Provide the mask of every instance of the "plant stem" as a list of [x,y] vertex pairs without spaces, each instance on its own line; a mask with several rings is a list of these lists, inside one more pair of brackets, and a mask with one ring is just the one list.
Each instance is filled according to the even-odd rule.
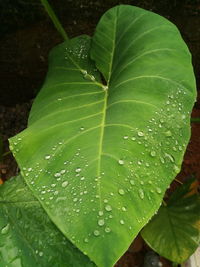
[[174,180],[180,184],[183,185],[183,183],[179,180],[175,178]]
[[194,123],[200,123],[200,118],[191,118],[191,122]]
[[54,11],[48,2],[48,0],[41,0],[41,2],[45,9],[52,21],[58,32],[60,33],[64,40],[69,40],[69,39],[66,32],[65,31],[63,27],[59,21]]

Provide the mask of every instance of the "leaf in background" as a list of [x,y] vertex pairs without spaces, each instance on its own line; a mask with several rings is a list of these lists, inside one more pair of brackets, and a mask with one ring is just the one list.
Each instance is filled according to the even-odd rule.
[[[165,191],[179,170],[190,135],[190,114],[196,94],[190,54],[176,27],[167,20],[153,13],[131,6],[118,6],[105,13],[98,25],[90,47],[91,39],[86,36],[77,37],[54,48],[49,57],[49,69],[46,80],[41,91],[34,102],[30,115],[28,128],[10,140],[10,147],[14,154],[21,169],[26,182],[58,228],[81,250],[85,252],[99,267],[111,267],[124,252],[140,230],[158,209]],[[90,59],[90,53],[106,81],[106,85],[101,82],[100,74]]]
[[172,195],[169,201],[166,206],[162,206],[159,210],[157,214],[153,218],[144,228],[141,233],[143,238],[151,248],[161,255],[170,260],[177,263],[181,263],[191,256],[198,246],[200,241],[200,200],[199,195],[195,194],[187,196],[191,189],[190,190],[191,183],[195,180],[191,179],[187,184],[184,184],[175,191]]
[[0,186],[0,267],[22,267],[26,266],[28,267],[37,266],[44,267],[48,266],[61,267],[67,266],[65,267],[95,266],[93,263],[67,240],[51,221],[37,199],[32,194],[23,180],[20,176],[7,181],[4,185]]

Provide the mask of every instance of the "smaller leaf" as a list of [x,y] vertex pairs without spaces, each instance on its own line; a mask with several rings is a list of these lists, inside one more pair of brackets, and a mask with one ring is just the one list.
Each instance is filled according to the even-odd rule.
[[20,176],[7,181],[4,185],[0,186],[0,267],[19,267],[26,266],[33,267],[37,266],[44,267],[48,266],[61,267],[67,266],[74,267],[80,267],[78,266],[90,267],[95,266],[92,262],[68,241],[50,220],[38,201],[37,201],[23,181],[24,180]]
[[200,197],[196,194],[191,195],[187,193],[191,192],[194,179],[190,179],[188,183],[184,184],[175,191],[172,195],[167,205],[168,206],[163,206],[159,209],[158,214],[154,216],[152,220],[144,227],[141,233],[143,238],[151,248],[161,255],[170,260],[177,263],[181,263],[187,259],[195,251],[199,244],[200,240]]

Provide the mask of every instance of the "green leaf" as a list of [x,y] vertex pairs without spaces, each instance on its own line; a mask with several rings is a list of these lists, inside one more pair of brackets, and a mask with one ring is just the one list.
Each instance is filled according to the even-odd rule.
[[51,221],[37,199],[33,196],[31,192],[25,184],[22,178],[20,176],[10,180],[0,187],[0,263],[1,267],[18,267],[27,266],[31,267],[37,265],[43,267],[50,266],[61,267],[65,266],[67,267],[94,266],[94,264],[67,240]]
[[161,255],[170,260],[177,263],[181,263],[188,259],[197,248],[200,242],[200,199],[197,194],[191,195],[187,195],[189,188],[193,179],[188,183],[180,187],[174,192],[166,206],[162,206],[159,210],[157,215],[155,215],[151,221],[145,226],[141,233],[144,239],[151,248]]
[[[28,128],[10,140],[10,147],[16,158],[26,182],[58,228],[81,250],[85,252],[100,267],[111,267],[125,251],[140,230],[158,209],[165,191],[179,170],[190,135],[190,114],[196,95],[194,77],[191,64],[191,56],[176,27],[164,18],[139,8],[128,6],[118,6],[105,13],[98,25],[92,41],[86,36],[77,37],[54,48],[50,54],[48,74],[42,89],[34,102],[30,115]],[[90,59],[90,54],[95,61],[100,73]],[[103,74],[106,84],[101,81],[101,74]]]

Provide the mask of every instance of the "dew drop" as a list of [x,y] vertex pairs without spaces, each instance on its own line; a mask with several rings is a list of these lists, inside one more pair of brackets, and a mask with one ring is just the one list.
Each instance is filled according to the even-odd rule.
[[125,164],[124,163],[124,161],[120,159],[119,161],[118,159],[118,163],[121,165]]
[[135,184],[134,180],[131,180],[129,181],[131,185],[135,185]]
[[144,133],[140,131],[137,133],[139,137],[145,136],[144,135]]
[[54,177],[60,177],[62,175],[60,173],[56,173],[55,172]]
[[176,165],[174,165],[174,170],[177,175],[180,171],[180,168]]
[[120,195],[124,195],[125,193],[123,189],[119,189],[118,192]]
[[162,162],[164,165],[165,161],[163,157],[162,157],[160,157],[161,164]]
[[172,136],[171,130],[170,132],[169,130],[165,132],[165,136],[170,137]]
[[80,127],[80,130],[83,131],[84,129],[84,127]]
[[124,220],[120,220],[120,224],[124,225]]
[[112,230],[108,227],[106,227],[105,230],[106,233],[110,233],[111,231]]
[[81,168],[78,168],[74,171],[77,173],[81,172]]
[[122,137],[126,140],[128,139],[128,136],[126,136]]
[[109,205],[106,205],[105,208],[106,211],[111,211],[112,209],[113,208]]
[[156,191],[157,193],[161,194],[162,192],[162,190],[158,187],[157,186]]
[[156,152],[155,151],[151,151],[150,154],[153,158],[154,157],[156,156]]
[[63,189],[64,188],[68,185],[68,181],[64,181],[62,184]]
[[132,137],[131,140],[134,141],[137,139],[134,137]]
[[47,160],[51,158],[51,156],[50,155],[46,155],[45,158]]
[[99,236],[100,234],[101,233],[97,230],[94,230],[93,234],[95,235],[93,236]]
[[173,162],[174,162],[174,160],[173,156],[167,153],[165,153],[165,156],[167,159],[168,157],[170,161]]
[[84,241],[86,243],[90,242],[89,241],[88,238],[85,238]]
[[138,194],[139,192],[139,197],[142,199],[144,199],[144,193],[142,189],[139,189]]
[[67,171],[63,169],[63,170],[60,171],[60,174],[63,174]]
[[98,212],[99,216],[103,216],[103,211],[100,211]]
[[103,226],[105,222],[104,223],[104,219],[99,219],[98,221],[98,225],[101,226]]
[[122,211],[126,211],[128,210],[124,207],[122,207]]

